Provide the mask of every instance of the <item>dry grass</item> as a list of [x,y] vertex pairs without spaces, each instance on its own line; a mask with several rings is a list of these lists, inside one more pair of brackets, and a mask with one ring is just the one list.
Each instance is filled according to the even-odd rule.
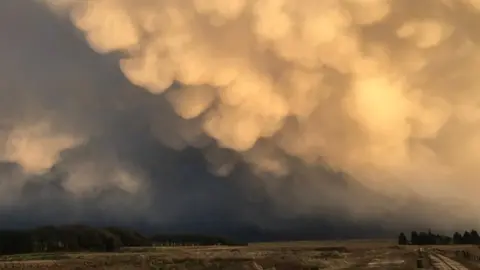
[[[407,248],[396,246],[393,240],[352,240],[348,241],[259,243],[241,247],[216,246],[208,247],[149,247],[125,249],[117,253],[87,253],[53,254],[23,255],[9,256],[8,261],[23,264],[24,269],[29,269],[33,262],[38,263],[42,261],[49,264],[49,269],[90,269],[94,268],[109,269],[175,269],[179,270],[202,269],[222,269],[229,270],[242,269],[249,270],[268,269],[272,270],[321,269],[412,269],[416,257],[414,251]],[[3,261],[7,261],[8,257],[3,257]]]

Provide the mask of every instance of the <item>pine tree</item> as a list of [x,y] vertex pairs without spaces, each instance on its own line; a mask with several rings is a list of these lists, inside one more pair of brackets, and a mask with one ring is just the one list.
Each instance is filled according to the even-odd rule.
[[413,245],[417,245],[419,244],[418,233],[416,231],[412,231],[411,234],[411,244]]
[[462,238],[463,239],[462,244],[472,244],[472,241],[470,232],[466,231],[465,231]]
[[473,244],[480,244],[480,236],[476,230],[471,230],[470,234],[471,238],[472,245]]
[[453,244],[462,244],[463,242],[462,236],[459,232],[455,232],[453,236]]

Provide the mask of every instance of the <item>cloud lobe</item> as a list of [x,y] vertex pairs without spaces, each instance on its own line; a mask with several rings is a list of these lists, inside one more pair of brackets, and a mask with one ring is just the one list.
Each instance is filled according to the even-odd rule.
[[[44,83],[22,87],[26,89],[42,88],[43,92],[24,92],[41,110],[19,97],[34,116],[52,104],[59,118],[42,111],[50,125],[57,125],[49,143],[34,135],[18,135],[16,141],[7,139],[5,159],[19,163],[25,169],[55,167],[68,173],[62,188],[96,194],[115,187],[134,194],[149,194],[145,186],[154,185],[150,201],[141,206],[144,213],[160,213],[162,222],[173,222],[186,211],[188,202],[202,202],[201,211],[210,212],[227,199],[211,195],[216,190],[239,193],[240,198],[231,199],[217,212],[226,215],[263,198],[266,211],[275,216],[322,216],[334,209],[349,219],[378,219],[407,205],[415,193],[436,203],[460,202],[469,207],[462,214],[473,214],[476,206],[478,127],[478,103],[476,67],[479,63],[478,35],[474,31],[479,4],[474,1],[408,1],[396,0],[299,2],[286,0],[236,1],[193,0],[189,1],[110,0],[72,1],[44,1],[59,17],[62,27],[69,25],[61,17],[66,14],[96,52],[105,56],[96,56],[89,51],[92,63],[63,65],[79,69],[64,72],[69,76],[47,80],[48,75],[37,75]],[[204,157],[214,173],[228,176],[227,184],[206,173],[200,180],[190,174],[165,167],[174,166],[184,169],[185,164],[201,163]],[[7,134],[24,134],[17,109],[9,109],[14,128]],[[345,173],[367,189],[343,185],[345,177],[325,172],[326,168]],[[390,201],[383,210],[368,200],[369,188],[382,195],[376,198]],[[61,107],[50,96],[51,92],[57,98],[82,104],[76,108]],[[191,146],[204,154],[194,161],[184,154]],[[120,70],[133,86],[118,76],[110,61],[118,58]],[[47,158],[35,162],[36,142],[49,150],[38,149]],[[174,200],[177,207],[153,210],[151,205],[161,205]],[[241,217],[247,220],[259,220],[255,211],[246,211]],[[246,163],[253,173],[244,178],[238,173]],[[149,153],[159,141],[178,152],[157,145],[159,153]],[[81,153],[80,158],[74,155],[70,164],[62,159],[69,153]],[[28,147],[29,159],[22,154],[21,145]],[[61,61],[78,59],[65,53]],[[64,150],[59,161],[52,158]],[[103,63],[91,71],[94,62]],[[169,190],[178,195],[169,199]],[[67,50],[67,44],[58,47]]]

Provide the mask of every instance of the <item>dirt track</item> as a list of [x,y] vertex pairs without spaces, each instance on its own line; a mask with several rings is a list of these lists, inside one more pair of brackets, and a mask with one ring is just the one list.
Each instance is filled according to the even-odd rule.
[[430,252],[428,255],[430,259],[432,265],[434,269],[439,270],[469,270],[468,268],[464,266],[460,263],[445,256],[436,252]]

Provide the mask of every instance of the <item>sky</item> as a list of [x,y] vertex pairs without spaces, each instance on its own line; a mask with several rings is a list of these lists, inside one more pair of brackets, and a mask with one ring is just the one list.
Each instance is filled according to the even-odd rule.
[[476,1],[343,0],[339,1],[241,0],[231,1],[201,0],[176,1],[128,0],[44,0],[40,1],[0,1],[0,218],[3,226],[23,226],[72,223],[113,224],[190,231],[200,230],[221,231],[247,226],[269,230],[331,230],[344,227],[360,235],[370,228],[389,230],[426,226],[446,230],[478,226],[478,187],[480,132],[478,123],[480,114],[477,70],[480,66],[479,38],[474,27],[479,21],[480,3]]

